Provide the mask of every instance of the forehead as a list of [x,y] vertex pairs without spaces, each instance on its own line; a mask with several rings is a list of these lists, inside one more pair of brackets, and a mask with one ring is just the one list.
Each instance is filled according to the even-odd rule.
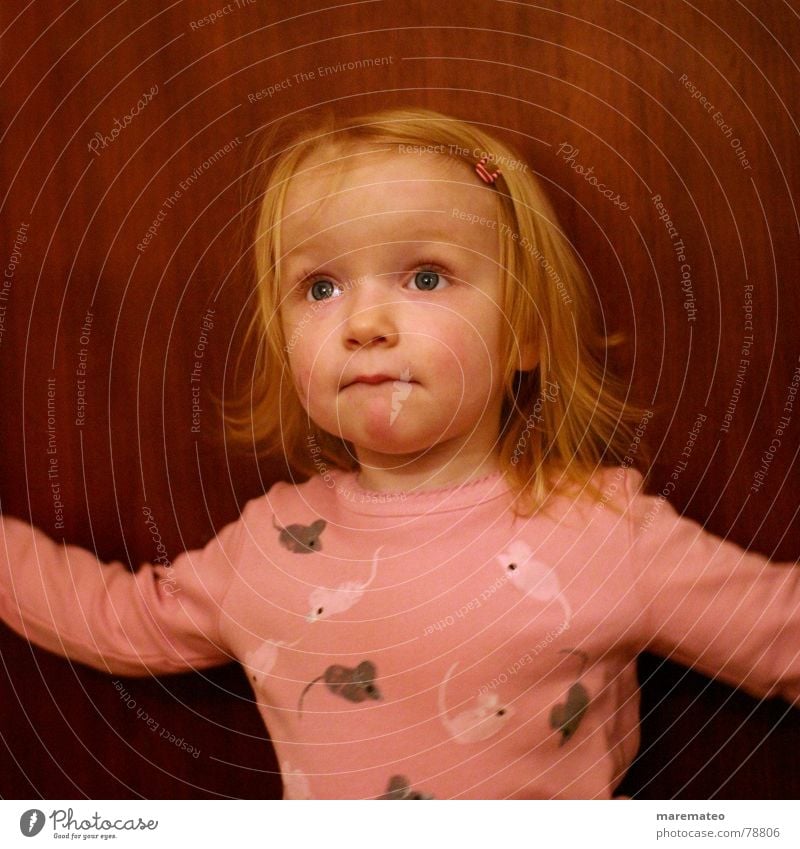
[[437,233],[440,240],[466,244],[475,243],[475,249],[486,251],[496,242],[499,205],[495,190],[483,183],[475,172],[464,161],[433,153],[402,152],[385,146],[381,148],[358,148],[325,157],[318,155],[304,160],[289,185],[284,203],[281,236],[283,258],[337,244],[340,250],[354,250],[388,240],[429,240]]

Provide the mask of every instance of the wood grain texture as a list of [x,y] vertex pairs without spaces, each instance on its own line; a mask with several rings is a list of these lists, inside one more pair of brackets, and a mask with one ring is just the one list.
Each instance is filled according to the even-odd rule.
[[[330,104],[349,115],[386,105],[423,104],[480,123],[515,144],[545,184],[592,281],[607,327],[627,333],[628,345],[614,358],[637,399],[656,411],[647,429],[656,492],[681,468],[669,501],[716,533],[780,559],[799,559],[800,401],[795,407],[760,486],[752,488],[782,416],[800,356],[798,110],[799,3],[657,2],[413,2],[301,3],[220,2],[98,4],[83,0],[72,4],[2,4],[2,264],[0,506],[52,535],[134,565],[157,555],[142,509],[150,508],[169,555],[199,546],[286,471],[280,460],[261,464],[226,447],[209,393],[229,392],[250,309],[252,284],[241,203],[253,137],[281,116]],[[238,667],[166,679],[116,680],[39,651],[2,629],[0,796],[7,798],[268,798],[281,795],[275,759]],[[761,703],[655,658],[646,658],[642,755],[626,780],[624,792],[649,798],[797,798],[800,778],[789,753],[799,751],[800,722],[784,703]],[[204,316],[214,313],[201,363],[199,432],[193,430],[191,379]],[[198,756],[154,736],[119,690],[198,752]],[[56,456],[64,525],[54,507],[50,459]],[[685,469],[678,465],[698,416],[705,415]],[[586,176],[594,176],[619,202],[610,201]],[[48,387],[54,388],[51,426],[48,430]]]

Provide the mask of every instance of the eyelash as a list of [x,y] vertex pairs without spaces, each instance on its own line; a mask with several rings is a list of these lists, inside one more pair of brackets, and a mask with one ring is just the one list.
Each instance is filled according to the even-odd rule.
[[[330,275],[320,274],[314,274],[310,272],[301,275],[299,282],[295,290],[297,297],[301,299],[308,300],[308,294],[315,283],[321,280],[328,280],[333,283]],[[446,279],[448,285],[453,285],[450,279],[450,272],[438,263],[422,261],[410,273],[412,279],[417,274],[421,272],[429,271],[440,275]],[[335,298],[326,298],[321,300],[315,300],[314,303],[323,303],[329,300],[335,300]],[[426,290],[416,290],[421,292]]]

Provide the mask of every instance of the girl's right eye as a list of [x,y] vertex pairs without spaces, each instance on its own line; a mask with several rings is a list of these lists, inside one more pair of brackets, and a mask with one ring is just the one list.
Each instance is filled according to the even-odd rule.
[[311,283],[307,291],[306,299],[310,301],[320,301],[329,299],[338,296],[335,292],[335,285],[329,280],[324,278],[320,278]]

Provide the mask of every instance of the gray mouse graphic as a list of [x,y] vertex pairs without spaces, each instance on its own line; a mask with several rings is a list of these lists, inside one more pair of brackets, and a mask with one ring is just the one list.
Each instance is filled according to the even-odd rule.
[[394,775],[390,779],[386,792],[378,798],[381,800],[429,800],[434,799],[434,796],[416,791],[412,790],[409,780],[406,776],[400,775]]
[[550,716],[550,724],[552,728],[560,732],[559,746],[562,746],[572,738],[577,730],[588,707],[590,700],[588,693],[579,680],[584,671],[588,661],[587,655],[583,651],[572,649],[565,649],[560,652],[578,655],[581,659],[581,667],[575,681],[569,688],[566,701],[556,705],[552,708]]
[[304,688],[298,703],[298,711],[302,716],[302,705],[304,697],[313,685],[320,681],[324,680],[330,691],[352,702],[361,702],[367,699],[378,700],[382,698],[380,693],[374,682],[376,675],[376,669],[372,662],[364,660],[355,669],[340,665],[332,665],[327,668],[324,673],[313,680]]
[[273,525],[279,532],[279,542],[292,553],[308,553],[320,551],[322,547],[320,536],[327,523],[321,519],[316,520],[310,525],[294,524],[284,527],[277,524],[273,514]]

